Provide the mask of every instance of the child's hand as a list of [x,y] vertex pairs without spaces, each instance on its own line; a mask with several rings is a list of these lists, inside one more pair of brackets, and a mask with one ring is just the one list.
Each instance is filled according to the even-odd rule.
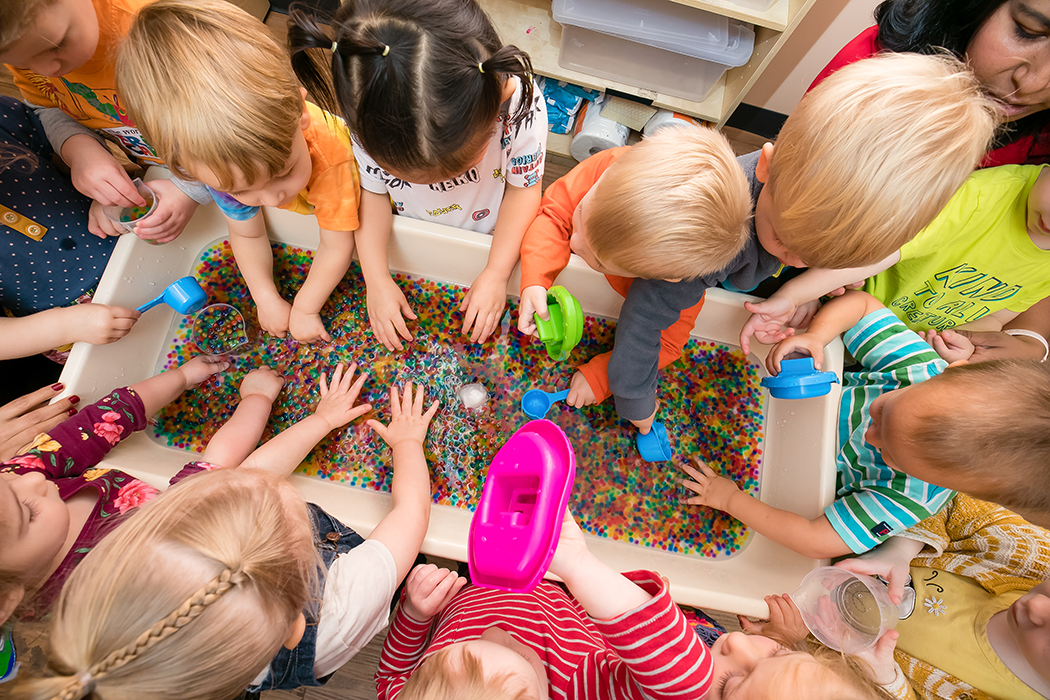
[[635,421],[636,420],[629,421],[638,428],[641,434],[648,434],[650,431],[655,418],[655,416],[659,409],[659,401],[657,400],[653,413],[648,418]]
[[247,373],[240,384],[239,391],[240,398],[244,399],[251,395],[260,395],[264,397],[271,403],[276,400],[284,384],[284,378],[275,370],[265,365]]
[[405,319],[416,320],[417,316],[412,310],[402,290],[390,277],[385,278],[366,286],[366,295],[370,326],[374,335],[387,350],[402,350],[403,346],[399,337],[411,341],[413,337],[407,326]]
[[424,414],[422,409],[425,391],[423,387],[417,387],[414,399],[412,382],[407,382],[401,399],[399,401],[396,384],[390,387],[390,400],[391,420],[388,426],[376,420],[368,420],[367,424],[393,449],[399,442],[409,441],[423,446],[429,424],[436,412],[439,403],[436,399]]
[[738,621],[744,632],[754,635],[759,635],[773,638],[788,646],[793,646],[800,642],[808,636],[809,632],[796,605],[788,595],[772,595],[764,597],[770,610],[769,620],[753,622],[743,615],[737,615]]
[[582,531],[567,508],[564,514],[558,543],[556,551],[549,567],[549,571],[565,581],[569,578],[573,569],[581,565],[586,565],[586,561],[589,557],[589,552]]
[[790,337],[777,343],[766,358],[766,366],[771,375],[776,375],[780,373],[782,360],[791,359],[792,355],[812,357],[815,369],[820,369],[823,361],[823,345],[819,339],[809,333],[805,333],[797,336]]
[[156,209],[135,228],[135,233],[139,238],[157,243],[167,243],[178,237],[182,232],[199,205],[198,203],[183,192],[170,180],[158,179],[150,181],[148,185],[158,196]]
[[289,327],[292,306],[286,300],[275,294],[273,296],[262,299],[256,299],[259,323],[261,328],[275,337],[281,338],[285,337]]
[[61,149],[62,159],[69,165],[72,183],[77,190],[86,196],[106,206],[120,206],[125,207],[140,206],[145,203],[125,169],[107,149],[90,135],[78,134],[71,137],[64,142]]
[[597,399],[585,377],[581,372],[576,371],[571,379],[569,389],[570,393],[566,399],[567,403],[575,408],[579,408],[597,403]]
[[199,355],[191,359],[176,369],[183,375],[186,389],[193,388],[212,376],[229,368],[230,363],[223,355]]
[[89,208],[88,225],[89,232],[97,237],[104,239],[108,237],[113,237],[122,235],[128,232],[123,227],[107,218],[103,211],[103,205],[99,201],[95,200],[91,204]]
[[734,495],[741,492],[738,486],[731,480],[718,474],[698,458],[693,457],[696,469],[686,464],[679,465],[694,481],[682,480],[682,485],[699,495],[687,499],[685,503],[691,505],[705,505],[715,509],[725,511]]
[[142,314],[135,309],[92,303],[87,303],[62,308],[63,322],[67,323],[70,331],[70,336],[74,341],[95,344],[106,344],[114,342],[127,335]]
[[326,330],[319,313],[305,313],[301,311],[293,303],[289,317],[289,331],[294,339],[302,343],[331,342],[331,337]]
[[871,666],[875,681],[878,685],[883,686],[893,683],[897,676],[901,672],[894,658],[894,650],[900,634],[897,630],[890,630],[880,637],[874,646],[856,655],[865,661]]
[[460,576],[455,572],[429,564],[416,566],[411,572],[406,580],[404,601],[402,604],[404,612],[417,621],[424,622],[441,613],[453,598],[467,583],[467,579]]
[[787,322],[787,326],[793,329],[808,328],[822,305],[819,299],[800,305],[796,310],[792,316]]
[[525,335],[537,336],[537,328],[534,317],[536,313],[544,320],[549,320],[549,313],[547,309],[547,289],[539,284],[526,287],[522,290],[520,298],[518,329]]
[[934,329],[918,333],[937,353],[941,358],[950,364],[958,361],[969,360],[974,353],[975,349],[974,343],[967,337],[958,332],[949,329],[939,332]]
[[740,334],[740,345],[745,354],[750,352],[750,339],[752,335],[761,343],[771,345],[793,335],[793,329],[784,327],[793,317],[797,309],[796,304],[785,297],[774,296],[761,303],[745,302],[744,307],[753,314],[744,325]]
[[483,343],[492,334],[502,317],[507,297],[507,279],[496,273],[490,271],[486,268],[475,280],[464,296],[459,308],[464,314],[463,334],[470,333],[470,342]]
[[354,382],[354,374],[358,368],[356,363],[349,366],[344,373],[344,364],[338,363],[329,384],[323,373],[320,377],[320,390],[321,398],[313,414],[326,421],[330,431],[343,426],[371,410],[371,404],[354,405],[369,374],[363,372]]
[[859,575],[877,575],[887,581],[891,600],[896,604],[900,603],[910,575],[910,562],[922,548],[922,542],[900,537],[891,537],[875,548],[861,555],[841,560],[834,565]]

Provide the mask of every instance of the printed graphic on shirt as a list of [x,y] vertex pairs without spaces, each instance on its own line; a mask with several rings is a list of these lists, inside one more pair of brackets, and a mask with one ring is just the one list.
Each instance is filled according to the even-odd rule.
[[484,209],[473,212],[472,217],[473,221],[479,221],[483,219],[489,215],[490,211],[488,209]]
[[434,183],[427,185],[431,190],[437,192],[449,192],[459,187],[470,184],[477,184],[480,180],[480,172],[476,166],[466,172],[456,177],[438,183]]
[[1024,287],[978,271],[977,267],[964,262],[951,268],[934,273],[932,280],[925,280],[920,288],[891,302],[891,307],[903,311],[911,323],[924,325],[937,330],[942,330],[974,321],[988,314],[992,310],[986,303],[997,304],[996,308],[1002,308],[1002,302],[1018,294]]
[[438,209],[431,210],[427,210],[428,215],[435,218],[455,211],[462,211],[462,207],[458,204],[452,204],[450,206]]
[[121,149],[137,160],[152,163],[163,165],[163,161],[157,157],[156,152],[144,139],[140,131],[134,127],[115,127],[100,130],[104,137],[117,143]]

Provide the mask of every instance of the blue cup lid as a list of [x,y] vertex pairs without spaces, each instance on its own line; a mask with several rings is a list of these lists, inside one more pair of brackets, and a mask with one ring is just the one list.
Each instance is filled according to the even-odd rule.
[[801,399],[822,396],[829,393],[831,385],[839,381],[835,373],[815,370],[812,357],[799,358],[781,361],[781,371],[779,375],[766,377],[761,380],[761,385],[769,389],[771,395],[775,398],[788,399]]

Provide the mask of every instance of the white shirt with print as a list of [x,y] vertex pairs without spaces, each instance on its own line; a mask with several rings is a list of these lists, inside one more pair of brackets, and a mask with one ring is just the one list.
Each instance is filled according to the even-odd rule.
[[541,186],[547,131],[546,107],[541,88],[534,86],[533,105],[518,125],[512,124],[508,115],[514,114],[521,99],[522,92],[520,81],[514,94],[497,117],[497,130],[481,161],[461,175],[439,183],[429,184],[410,183],[393,176],[382,168],[354,141],[354,154],[358,164],[362,188],[370,192],[390,195],[398,214],[426,221],[431,221],[491,235],[494,228],[506,183],[521,188]]

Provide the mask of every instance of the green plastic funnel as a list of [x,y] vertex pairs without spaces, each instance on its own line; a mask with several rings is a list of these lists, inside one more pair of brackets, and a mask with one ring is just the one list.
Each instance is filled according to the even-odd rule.
[[553,286],[548,290],[547,297],[549,320],[542,320],[537,313],[534,318],[540,341],[544,343],[550,357],[557,361],[564,360],[582,339],[584,317],[580,303],[563,286]]

